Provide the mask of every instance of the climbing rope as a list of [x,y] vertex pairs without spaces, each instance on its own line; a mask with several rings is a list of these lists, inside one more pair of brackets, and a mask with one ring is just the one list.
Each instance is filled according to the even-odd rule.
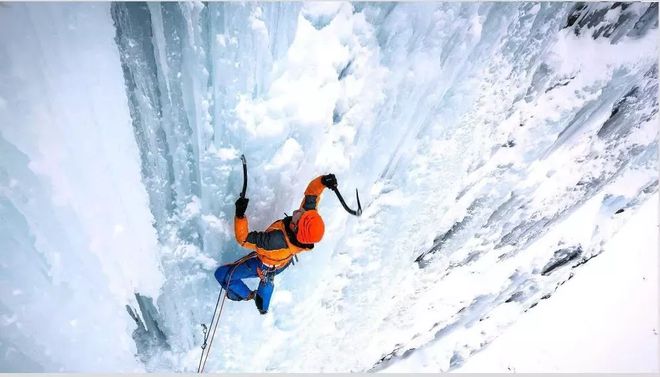
[[[210,342],[208,345],[208,349],[206,349],[207,341],[210,332],[208,330],[204,325],[204,331],[205,335],[204,342],[202,346],[202,355],[199,363],[197,373],[203,373],[211,348],[223,308],[225,303],[226,295],[222,296],[222,290],[221,288],[216,305],[216,309],[212,318],[211,325],[213,327],[213,331],[211,337]],[[217,312],[218,305],[220,302],[220,297],[222,297],[222,301],[219,312]],[[215,325],[212,324],[215,318]],[[217,320],[216,317],[216,311],[217,313]]]
[[[208,344],[208,349],[206,349],[207,345],[207,341],[210,333],[205,324],[202,324],[204,337],[204,341],[201,347],[202,349],[202,354],[199,361],[197,373],[203,373],[213,341],[224,305],[227,295],[226,289],[224,297],[222,294],[223,290],[221,287],[218,297],[210,325],[213,329],[210,340]],[[231,271],[227,280],[228,285],[236,268],[241,264],[255,256],[257,254],[253,252],[249,254],[237,261]],[[219,312],[218,310],[218,306],[220,306]],[[215,325],[213,324],[215,319]],[[216,312],[217,314],[217,320],[216,317]],[[221,301],[222,296],[222,303]]]
[[[209,334],[210,334],[205,324],[202,324],[204,337],[204,341],[201,347],[202,349],[202,353],[198,366],[197,373],[203,373],[204,368],[206,364],[206,360],[208,359],[208,355],[210,351],[210,344],[208,350],[206,350],[207,342]],[[223,289],[221,287],[218,297],[214,311],[210,326],[213,327],[213,323],[216,318],[216,314],[218,311],[218,304],[219,306],[221,297],[222,297],[222,305],[220,305],[220,313],[218,313],[217,320],[214,328],[213,335],[215,335],[215,330],[217,327],[225,300],[226,296],[222,296]],[[212,345],[213,338],[212,336],[211,341]],[[206,358],[204,357],[206,354]]]

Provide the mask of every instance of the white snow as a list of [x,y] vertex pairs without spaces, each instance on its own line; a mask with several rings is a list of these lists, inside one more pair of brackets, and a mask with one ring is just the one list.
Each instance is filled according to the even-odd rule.
[[543,302],[528,312],[483,350],[470,357],[464,365],[453,371],[460,373],[499,373],[503,372],[536,373],[659,373],[658,356],[658,270],[658,197],[654,196],[644,204],[632,218],[603,247],[605,252],[578,270],[574,278],[562,286],[552,298]]

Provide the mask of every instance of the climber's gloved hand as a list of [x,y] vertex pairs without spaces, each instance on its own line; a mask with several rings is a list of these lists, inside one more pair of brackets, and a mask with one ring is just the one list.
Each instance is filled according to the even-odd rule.
[[327,187],[333,189],[337,187],[337,180],[334,174],[328,174],[323,176],[322,175],[321,182],[322,184]]
[[235,203],[236,211],[235,213],[236,217],[243,218],[248,205],[249,199],[245,198],[238,198]]

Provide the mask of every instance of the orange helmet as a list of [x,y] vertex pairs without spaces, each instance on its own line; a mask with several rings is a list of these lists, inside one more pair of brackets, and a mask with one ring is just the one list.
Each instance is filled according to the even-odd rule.
[[296,236],[298,240],[303,243],[316,243],[320,241],[324,234],[324,223],[321,217],[316,210],[307,210],[302,215],[298,221],[298,228]]

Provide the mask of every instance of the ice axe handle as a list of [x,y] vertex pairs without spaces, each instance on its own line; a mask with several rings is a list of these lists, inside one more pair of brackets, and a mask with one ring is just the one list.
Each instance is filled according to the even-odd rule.
[[342,196],[336,187],[335,187],[330,188],[334,191],[343,207],[347,212],[351,214],[356,216],[360,216],[362,213],[362,211],[358,193],[358,191],[356,188],[356,197],[358,206],[358,210],[353,210],[350,208],[348,206],[345,202]]
[[240,194],[240,198],[245,198],[246,191],[247,187],[247,169],[245,156],[242,154],[240,158],[241,158],[243,171],[243,185],[242,190]]

